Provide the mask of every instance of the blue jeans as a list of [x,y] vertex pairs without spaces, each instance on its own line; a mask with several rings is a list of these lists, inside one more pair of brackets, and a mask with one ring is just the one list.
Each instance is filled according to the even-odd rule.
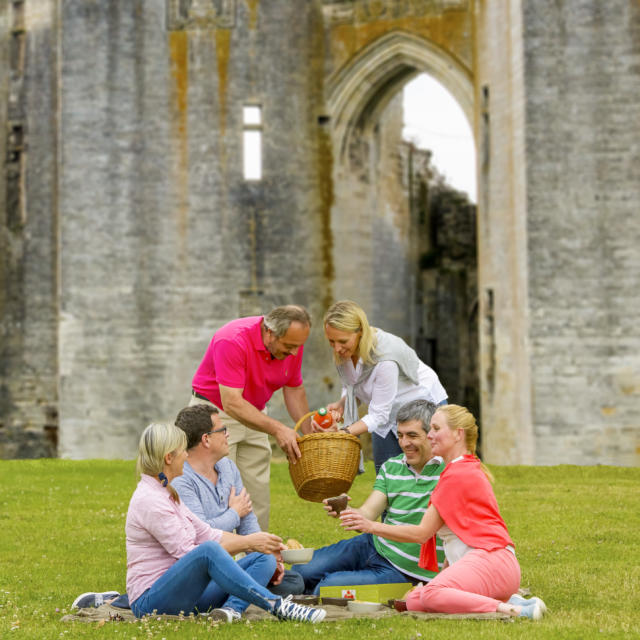
[[294,565],[291,569],[301,575],[305,582],[305,592],[317,595],[321,586],[346,586],[364,584],[377,584],[407,582],[413,582],[410,578],[395,568],[376,551],[373,541],[373,537],[369,534],[362,534],[352,538],[343,540],[335,544],[316,550],[311,561],[307,564]]
[[181,558],[164,573],[156,582],[131,604],[131,609],[137,618],[155,611],[160,614],[173,614],[199,612],[223,606],[242,612],[252,603],[269,612],[279,597],[274,595],[263,586],[268,583],[276,567],[275,556],[257,553],[250,554],[237,562],[216,542],[209,541],[202,544]]
[[397,437],[391,429],[385,438],[383,438],[372,431],[371,437],[372,449],[376,475],[377,476],[381,466],[390,458],[401,454],[402,450],[399,445]]
[[[286,569],[282,582],[278,585],[271,585],[268,587],[270,592],[277,596],[285,597],[289,595],[296,595],[303,594],[305,588],[304,581],[298,573]],[[126,593],[119,595],[115,600],[110,602],[110,605],[117,608],[130,609],[129,599]],[[260,578],[240,560],[239,563],[255,580],[261,584],[263,576]]]

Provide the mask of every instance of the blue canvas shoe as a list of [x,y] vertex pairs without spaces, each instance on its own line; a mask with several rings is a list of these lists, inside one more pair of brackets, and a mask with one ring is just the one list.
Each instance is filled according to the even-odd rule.
[[510,604],[524,607],[529,606],[534,602],[538,603],[543,614],[547,613],[547,609],[546,605],[542,599],[535,597],[527,598],[529,599],[523,597],[518,594],[514,594],[508,599],[508,604]]
[[546,607],[543,601],[537,598],[535,599],[530,599],[527,604],[521,606],[521,611],[518,617],[526,617],[532,620],[537,621],[543,618],[543,607],[547,608]]
[[302,622],[318,623],[322,621],[326,614],[326,610],[319,608],[315,608],[304,605],[293,603],[291,594],[288,597],[279,601],[274,607],[272,612],[279,620],[288,620]]

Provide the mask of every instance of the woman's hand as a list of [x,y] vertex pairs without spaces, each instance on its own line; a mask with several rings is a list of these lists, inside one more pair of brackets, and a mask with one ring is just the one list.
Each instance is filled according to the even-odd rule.
[[327,428],[322,427],[314,420],[315,412],[310,419],[310,432],[313,433],[334,432],[338,431],[338,423],[342,421],[343,409],[341,401],[330,404],[326,406],[327,412],[331,415],[333,422],[331,426]]
[[339,515],[341,526],[347,530],[352,530],[364,533],[372,533],[373,531],[374,522],[366,518],[355,509],[348,508]]
[[327,410],[331,413],[334,419],[334,423],[342,422],[344,411],[344,404],[342,400],[335,403],[331,403],[326,406]]
[[279,536],[266,532],[257,532],[252,534],[247,535],[246,538],[250,550],[266,554],[271,553],[279,553],[281,550],[286,548]]
[[338,428],[334,417],[334,423],[328,428],[324,428],[317,424],[312,416],[310,423],[310,427],[311,425],[310,433],[320,433],[331,432],[331,431],[335,432]]

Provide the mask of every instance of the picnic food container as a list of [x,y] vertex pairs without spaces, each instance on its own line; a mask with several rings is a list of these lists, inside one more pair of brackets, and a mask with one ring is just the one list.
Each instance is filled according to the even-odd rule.
[[[351,486],[357,472],[360,454],[360,444],[357,437],[342,431],[334,432],[329,432],[309,434],[301,437],[298,442],[302,457],[294,464],[289,463],[289,470],[293,485],[299,497],[312,502],[321,502],[326,498],[336,496],[347,491]],[[308,412],[296,423],[295,430],[299,431],[301,424],[315,412]]]
[[354,613],[363,614],[370,613],[378,611],[382,608],[382,604],[377,602],[352,601],[348,601],[347,606],[348,610]]
[[384,603],[386,604],[390,599],[404,599],[407,593],[413,586],[410,582],[403,583],[390,583],[363,585],[341,586],[328,586],[320,587],[319,594],[324,604],[327,598],[341,598],[347,600],[355,600]]
[[307,563],[313,558],[314,548],[302,548],[300,549],[287,549],[281,550],[281,555],[284,562],[288,564],[302,564]]

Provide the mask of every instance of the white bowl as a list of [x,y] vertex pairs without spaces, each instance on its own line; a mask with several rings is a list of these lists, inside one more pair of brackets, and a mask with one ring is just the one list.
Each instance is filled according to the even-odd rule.
[[313,558],[314,548],[303,548],[301,549],[286,549],[281,551],[283,561],[289,564],[298,564],[307,563]]
[[347,604],[348,610],[354,613],[362,614],[371,613],[381,610],[382,604],[380,603],[372,602],[350,601]]

